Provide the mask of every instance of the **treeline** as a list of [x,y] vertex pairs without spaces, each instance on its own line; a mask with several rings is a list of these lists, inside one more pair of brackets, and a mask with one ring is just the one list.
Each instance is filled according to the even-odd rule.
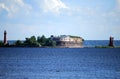
[[2,41],[1,43],[0,41],[0,46],[4,46],[5,48],[5,46],[14,47],[55,47],[56,45],[56,41],[54,41],[49,38],[47,38],[43,35],[41,36],[36,37],[34,36],[29,37],[31,38],[26,38],[25,41],[17,40],[14,44],[10,45],[3,45]]

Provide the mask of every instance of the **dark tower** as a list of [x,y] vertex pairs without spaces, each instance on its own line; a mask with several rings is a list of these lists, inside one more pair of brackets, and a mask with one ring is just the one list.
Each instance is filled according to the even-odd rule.
[[114,46],[113,43],[114,38],[110,36],[109,45],[109,46],[113,47]]
[[7,36],[6,38],[7,33],[5,29],[4,34],[4,45],[8,44],[7,43]]

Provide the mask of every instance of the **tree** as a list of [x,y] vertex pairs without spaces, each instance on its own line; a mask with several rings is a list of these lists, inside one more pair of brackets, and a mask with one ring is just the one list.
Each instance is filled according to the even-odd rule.
[[22,46],[23,43],[19,40],[18,39],[15,43],[15,46]]
[[40,43],[41,41],[41,37],[39,35],[37,38],[37,42]]
[[46,46],[48,46],[55,47],[56,45],[56,41],[54,41],[49,38],[48,38],[46,42]]
[[39,43],[43,46],[48,46],[55,47],[56,45],[56,41],[54,41],[49,38],[46,38],[43,34],[40,38],[40,36],[37,37],[37,42]]
[[35,36],[32,36],[30,39],[31,44],[32,43],[36,43],[37,41]]
[[42,36],[37,38],[37,42],[41,44],[42,46],[46,46],[46,43],[47,39],[43,34]]
[[4,45],[2,41],[0,41],[0,46],[3,46]]
[[51,46],[55,47],[56,45],[56,41],[52,41],[52,42]]
[[40,45],[37,41],[35,36],[31,36],[30,38],[26,38],[25,42],[24,43],[25,46],[35,47],[39,47]]

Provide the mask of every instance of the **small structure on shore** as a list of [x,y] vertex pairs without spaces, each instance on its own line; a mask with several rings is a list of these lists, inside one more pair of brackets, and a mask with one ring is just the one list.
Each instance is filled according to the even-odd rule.
[[7,45],[7,33],[5,29],[4,34],[4,45]]
[[114,38],[110,36],[109,45],[110,47],[114,47],[113,42],[114,42]]

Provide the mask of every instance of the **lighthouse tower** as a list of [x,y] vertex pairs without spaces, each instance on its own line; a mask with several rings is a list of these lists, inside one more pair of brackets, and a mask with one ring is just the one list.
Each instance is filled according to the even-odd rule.
[[109,45],[109,46],[114,47],[113,43],[114,39],[114,38],[110,36]]
[[5,29],[4,34],[4,45],[7,45],[7,33]]

